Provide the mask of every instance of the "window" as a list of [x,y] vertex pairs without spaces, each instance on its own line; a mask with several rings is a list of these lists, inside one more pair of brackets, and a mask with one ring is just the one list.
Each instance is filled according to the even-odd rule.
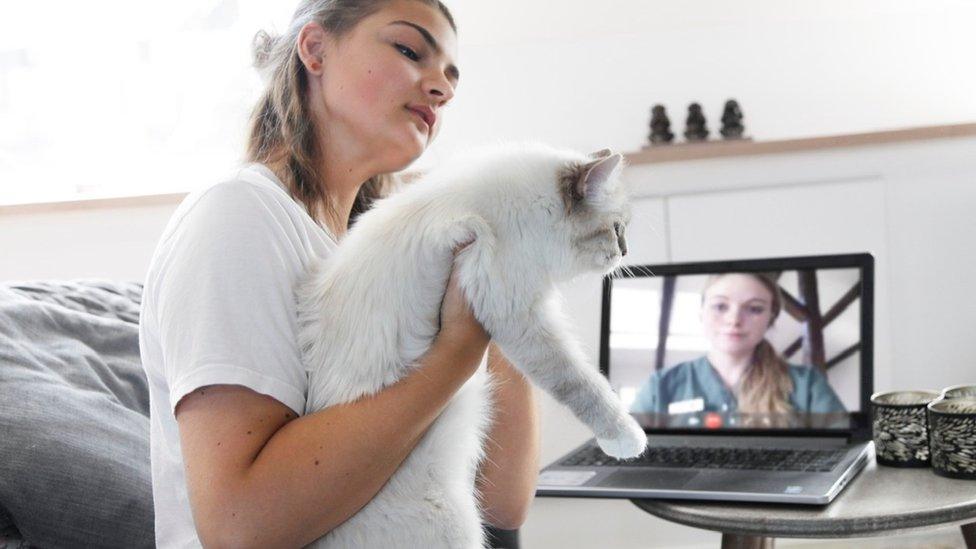
[[37,3],[6,3],[0,10],[0,204],[8,204],[187,191],[225,175],[242,159],[248,115],[263,86],[251,64],[251,40],[259,29],[283,33],[295,5],[253,0],[173,0],[164,3],[139,0],[97,0],[90,2],[61,1]]

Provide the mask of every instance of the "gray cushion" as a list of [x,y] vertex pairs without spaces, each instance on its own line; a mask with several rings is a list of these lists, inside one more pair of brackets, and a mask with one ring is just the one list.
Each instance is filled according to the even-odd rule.
[[29,544],[45,547],[151,547],[154,542],[149,449],[148,390],[139,357],[138,324],[141,284],[100,281],[0,283],[0,491],[0,506]]

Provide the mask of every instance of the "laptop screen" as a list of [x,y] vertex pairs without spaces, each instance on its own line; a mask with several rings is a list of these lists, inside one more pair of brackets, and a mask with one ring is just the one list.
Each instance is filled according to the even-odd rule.
[[722,431],[751,429],[769,431],[849,431],[865,425],[867,404],[872,388],[873,259],[868,253],[631,267],[622,269],[604,281],[601,345],[601,369],[634,417],[649,431]]

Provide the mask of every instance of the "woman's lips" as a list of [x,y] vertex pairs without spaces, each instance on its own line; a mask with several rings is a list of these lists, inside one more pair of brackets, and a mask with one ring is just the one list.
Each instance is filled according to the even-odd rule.
[[429,132],[430,128],[430,125],[427,120],[423,114],[413,109],[407,108],[407,110],[413,114],[415,118],[422,122],[425,130]]
[[426,107],[419,107],[407,106],[406,109],[416,115],[419,119],[423,121],[428,131],[433,127],[435,118],[433,111]]

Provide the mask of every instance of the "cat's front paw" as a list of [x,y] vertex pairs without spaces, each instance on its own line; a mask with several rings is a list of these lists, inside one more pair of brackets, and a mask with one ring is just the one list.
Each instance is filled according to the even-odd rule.
[[603,452],[612,457],[620,459],[624,459],[636,457],[643,453],[647,444],[647,436],[634,419],[628,416],[619,431],[616,437],[607,439],[597,438],[597,442]]

